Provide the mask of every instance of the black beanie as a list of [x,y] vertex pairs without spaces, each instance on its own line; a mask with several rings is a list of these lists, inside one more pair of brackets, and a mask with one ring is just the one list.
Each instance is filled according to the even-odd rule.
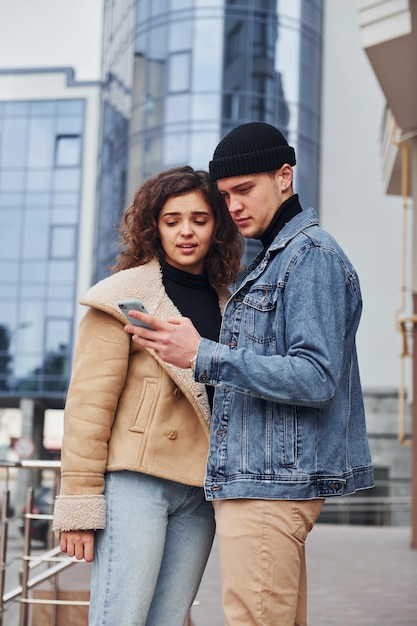
[[221,140],[214,152],[213,159],[209,164],[210,177],[215,181],[222,178],[272,171],[278,169],[285,163],[294,166],[296,161],[294,148],[289,146],[285,138],[277,128],[264,122],[250,122],[236,127]]

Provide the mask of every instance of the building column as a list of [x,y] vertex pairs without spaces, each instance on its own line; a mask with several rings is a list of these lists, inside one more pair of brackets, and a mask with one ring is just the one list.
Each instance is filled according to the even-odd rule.
[[[413,374],[412,378],[413,396],[412,409],[411,440],[411,548],[417,549],[417,324],[414,324],[412,336],[413,340],[413,355],[412,359]],[[409,192],[412,198],[413,205],[413,226],[412,249],[412,291],[413,315],[417,315],[417,137],[414,137],[408,141],[409,151]]]
[[[45,410],[43,405],[35,399],[29,398],[22,398],[20,401],[20,406],[22,417],[21,438],[31,440],[35,448],[31,458],[40,459],[43,457],[43,446],[44,418]],[[37,470],[19,469],[16,494],[16,503],[19,511],[24,504],[26,497],[26,493],[29,486],[39,486],[41,478],[41,472]]]

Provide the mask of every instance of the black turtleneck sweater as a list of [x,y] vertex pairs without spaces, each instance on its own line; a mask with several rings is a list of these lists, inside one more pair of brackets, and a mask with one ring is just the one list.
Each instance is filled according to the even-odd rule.
[[[190,318],[201,336],[218,342],[221,323],[221,316],[217,294],[204,274],[195,275],[176,268],[164,262],[162,266],[162,281],[168,296],[179,310],[183,316]],[[206,387],[211,407],[214,391],[212,386]]]
[[263,246],[263,251],[265,252],[281,229],[296,215],[302,211],[302,208],[299,202],[298,194],[294,194],[283,203],[279,208],[268,227],[259,238]]

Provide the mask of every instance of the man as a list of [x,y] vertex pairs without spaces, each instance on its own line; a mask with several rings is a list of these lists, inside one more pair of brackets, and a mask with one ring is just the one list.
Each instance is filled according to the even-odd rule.
[[154,326],[155,332],[128,327],[137,343],[155,350],[162,359],[181,367],[193,367],[196,380],[215,387],[210,446],[205,484],[206,497],[214,502],[222,579],[223,608],[227,625],[303,626],[307,624],[305,541],[327,497],[344,495],[373,486],[373,472],[368,444],[355,343],[362,305],[359,280],[351,263],[335,240],[320,228],[314,209],[302,210],[292,185],[295,153],[279,130],[267,123],[253,122],[236,127],[218,144],[208,169],[243,237],[260,239],[263,247],[225,308],[219,343],[200,337],[188,319],[162,320],[141,314],[136,315]]

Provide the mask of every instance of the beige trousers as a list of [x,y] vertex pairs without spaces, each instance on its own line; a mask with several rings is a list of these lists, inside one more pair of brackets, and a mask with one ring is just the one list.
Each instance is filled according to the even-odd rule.
[[219,550],[222,590],[222,602],[226,626],[307,626],[307,583],[305,553],[305,541],[323,506],[324,499],[298,501],[237,499],[213,501]]

